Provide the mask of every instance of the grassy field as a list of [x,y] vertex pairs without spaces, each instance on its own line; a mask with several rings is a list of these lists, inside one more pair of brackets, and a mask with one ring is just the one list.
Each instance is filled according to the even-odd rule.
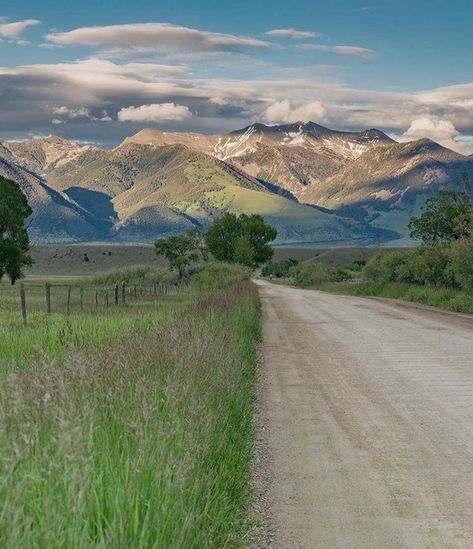
[[[165,260],[156,256],[153,246],[141,245],[130,245],[82,244],[80,245],[61,245],[33,246],[32,253],[35,263],[27,274],[29,278],[45,276],[53,272],[55,276],[81,276],[123,267],[130,265],[148,265],[162,267],[166,266]],[[379,248],[371,247],[327,248],[282,246],[275,248],[274,261],[280,261],[291,257],[300,261],[311,260],[322,261],[334,266],[350,263],[353,261],[363,259],[367,260],[378,252]],[[86,253],[89,261],[83,260]]]
[[98,310],[90,304],[66,318],[58,306],[52,316],[42,312],[44,286],[40,280],[27,283],[32,310],[25,328],[18,311],[18,292],[4,283],[0,286],[0,546],[7,548],[30,547],[198,547],[237,547],[243,545],[248,528],[245,513],[249,488],[255,375],[260,328],[260,312],[256,288],[245,280],[224,289],[206,290],[196,283],[174,295],[150,297]]

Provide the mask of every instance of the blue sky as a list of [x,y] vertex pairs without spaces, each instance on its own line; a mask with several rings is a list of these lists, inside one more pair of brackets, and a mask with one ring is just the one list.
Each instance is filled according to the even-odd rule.
[[19,0],[0,7],[0,137],[19,139],[52,133],[110,146],[144,126],[207,132],[230,131],[258,120],[271,124],[310,119],[337,129],[379,128],[403,140],[427,136],[468,155],[473,152],[473,52],[472,37],[473,3],[465,0],[441,1],[342,0],[320,1],[241,0],[233,2],[216,1],[86,0],[74,3],[55,0]]

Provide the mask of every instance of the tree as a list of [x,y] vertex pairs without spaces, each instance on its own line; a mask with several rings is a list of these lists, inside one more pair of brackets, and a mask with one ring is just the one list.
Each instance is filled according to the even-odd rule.
[[459,184],[464,188],[461,192],[450,190],[440,191],[439,196],[428,199],[420,216],[411,218],[409,225],[410,234],[411,238],[420,239],[426,244],[445,243],[473,235],[473,204],[469,192],[469,179],[468,174],[462,173]]
[[235,244],[235,248],[234,252],[233,257],[234,262],[243,265],[253,268],[254,266],[254,251],[248,239],[244,236],[241,236],[236,239]]
[[25,220],[31,215],[32,211],[25,196],[16,182],[0,176],[0,280],[6,273],[10,278],[12,285],[23,276],[22,267],[32,265],[33,261],[31,257],[28,253],[29,249],[29,238],[25,224]]
[[232,213],[226,213],[214,222],[205,235],[205,240],[209,250],[216,259],[231,263],[244,261],[243,264],[249,264],[249,248],[251,248],[252,256],[252,265],[257,266],[263,264],[273,256],[273,249],[267,244],[277,237],[276,229],[265,223],[263,217],[259,215],[250,215],[242,214],[238,216]]
[[155,241],[155,250],[158,255],[164,255],[168,261],[171,269],[178,270],[180,280],[184,277],[187,267],[198,260],[202,254],[200,232],[191,229],[186,234],[173,236]]

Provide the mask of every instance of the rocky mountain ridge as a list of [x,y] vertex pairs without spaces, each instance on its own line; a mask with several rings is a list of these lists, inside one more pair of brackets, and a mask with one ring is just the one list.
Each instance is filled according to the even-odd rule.
[[39,241],[72,241],[110,240],[148,242],[161,235],[172,234],[194,225],[205,226],[224,211],[261,213],[278,227],[281,242],[291,243],[326,242],[361,243],[380,242],[406,236],[407,216],[419,211],[426,198],[444,187],[453,187],[460,173],[465,170],[473,175],[473,157],[465,157],[428,140],[399,144],[378,129],[355,132],[336,131],[311,122],[276,126],[256,124],[225,135],[211,135],[143,129],[110,151],[52,136],[20,142],[0,142],[0,174],[18,180],[27,195],[34,211],[30,224],[33,239]]

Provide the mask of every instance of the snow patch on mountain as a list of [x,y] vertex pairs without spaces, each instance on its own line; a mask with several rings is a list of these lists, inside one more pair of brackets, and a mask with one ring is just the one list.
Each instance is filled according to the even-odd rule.
[[240,156],[246,152],[248,148],[242,150],[241,148],[251,137],[257,130],[254,126],[250,126],[243,134],[239,135],[236,139],[228,138],[222,144],[222,139],[220,136],[214,148],[213,152],[215,157],[223,161],[236,156]]

